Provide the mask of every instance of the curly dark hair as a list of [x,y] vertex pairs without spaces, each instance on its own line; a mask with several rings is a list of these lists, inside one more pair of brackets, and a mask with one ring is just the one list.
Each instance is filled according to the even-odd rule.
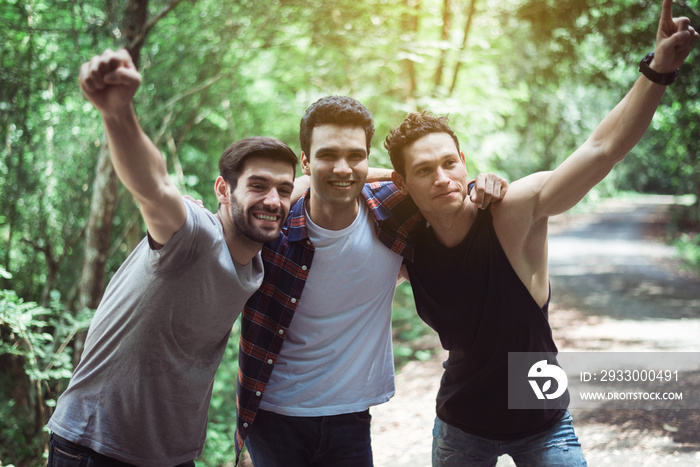
[[315,127],[325,124],[333,124],[345,126],[355,126],[363,128],[366,136],[367,153],[369,154],[372,139],[375,129],[372,115],[366,107],[358,101],[352,98],[344,96],[327,96],[309,106],[300,123],[300,141],[301,149],[309,158],[312,132]]
[[417,140],[431,133],[446,133],[450,135],[454,141],[459,152],[459,144],[458,139],[449,125],[447,116],[436,116],[429,112],[425,111],[420,113],[415,112],[409,113],[402,123],[395,129],[390,131],[389,135],[385,139],[384,146],[388,151],[392,165],[395,171],[405,178],[405,163],[403,151],[405,147],[411,144]]

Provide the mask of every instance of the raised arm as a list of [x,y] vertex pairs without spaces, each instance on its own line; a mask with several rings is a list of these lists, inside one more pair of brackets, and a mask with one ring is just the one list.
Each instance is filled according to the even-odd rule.
[[[647,128],[658,106],[665,89],[664,85],[653,82],[645,76],[640,76],[630,92],[622,100],[602,121],[588,140],[555,170],[546,176],[532,178],[539,186],[531,187],[537,194],[533,212],[534,221],[561,213],[571,208],[582,199],[585,194],[605,177],[611,170],[640,140]],[[660,74],[672,74],[681,66],[698,39],[698,34],[691,25],[688,18],[672,18],[672,0],[664,0],[657,35],[656,47],[654,57],[649,65],[652,70]]]
[[165,245],[177,230],[183,226],[186,219],[186,210],[178,190],[168,175],[164,159],[159,150],[143,131],[138,121],[133,104],[133,98],[141,82],[141,76],[135,68],[128,51],[122,49],[116,52],[109,50],[85,63],[80,70],[79,80],[84,95],[97,109],[102,115],[112,162],[121,181],[136,199],[150,235],[158,244]]

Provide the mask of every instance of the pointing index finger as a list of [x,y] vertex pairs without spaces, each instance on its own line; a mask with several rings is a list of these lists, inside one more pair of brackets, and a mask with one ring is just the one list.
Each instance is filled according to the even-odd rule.
[[673,19],[673,0],[664,0],[662,6],[661,20],[662,22],[667,21],[672,21]]

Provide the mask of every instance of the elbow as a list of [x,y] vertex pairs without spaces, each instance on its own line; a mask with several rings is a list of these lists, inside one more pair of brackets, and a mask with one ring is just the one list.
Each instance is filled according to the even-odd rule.
[[135,192],[134,191],[134,196],[139,205],[144,206],[149,206],[158,207],[168,202],[168,200],[181,197],[179,191],[170,178],[166,177],[165,179],[156,182]]
[[603,165],[609,165],[610,167],[622,161],[625,157],[635,146],[641,137],[641,135],[635,135],[628,137],[613,138],[609,136],[596,138],[596,134],[587,142],[592,154],[596,155],[596,163]]

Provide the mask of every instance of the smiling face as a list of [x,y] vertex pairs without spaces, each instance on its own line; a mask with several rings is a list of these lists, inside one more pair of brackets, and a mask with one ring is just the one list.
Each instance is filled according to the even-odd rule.
[[[243,169],[238,179],[236,187],[228,197],[228,214],[237,232],[253,242],[264,243],[275,240],[278,236],[281,228],[290,210],[291,194],[293,189],[294,173],[292,165],[286,162],[263,157],[252,157],[245,161]],[[222,189],[229,189],[227,185]]]
[[366,134],[362,127],[350,126],[344,126],[333,124],[324,124],[313,128],[309,155],[302,153],[301,159],[303,174],[310,176],[311,190],[311,215],[315,222],[319,222],[314,217],[314,210],[326,211],[333,210],[337,216],[341,217],[345,214],[357,213],[358,199],[366,179],[368,170],[368,159]]
[[453,139],[448,133],[431,133],[418,139],[403,149],[405,178],[395,172],[395,181],[403,193],[409,194],[418,207],[429,221],[432,216],[450,215],[462,208],[467,197],[467,173],[463,157],[459,152]]

